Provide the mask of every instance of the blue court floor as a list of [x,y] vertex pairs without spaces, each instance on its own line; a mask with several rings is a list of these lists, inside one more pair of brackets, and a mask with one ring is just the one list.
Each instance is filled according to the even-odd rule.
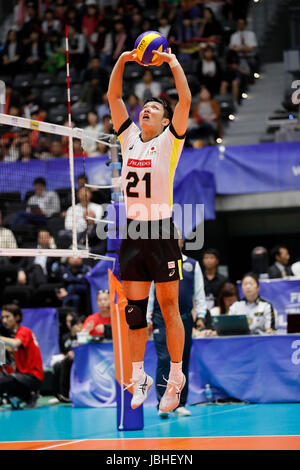
[[217,404],[192,406],[188,407],[193,415],[189,417],[177,417],[173,415],[163,420],[158,416],[156,408],[144,407],[144,430],[118,432],[116,425],[116,408],[75,408],[68,404],[50,405],[44,405],[32,410],[20,410],[14,411],[6,407],[0,408],[0,442],[79,440],[108,439],[137,439],[191,437],[255,436],[299,436],[300,441],[300,404],[240,404]]

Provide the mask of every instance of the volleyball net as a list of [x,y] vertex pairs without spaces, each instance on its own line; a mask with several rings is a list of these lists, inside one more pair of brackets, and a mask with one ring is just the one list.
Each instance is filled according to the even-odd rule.
[[[120,165],[113,162],[118,162],[119,145],[115,135],[106,134],[92,135],[80,128],[67,126],[0,113],[0,150],[1,154],[0,193],[0,256],[34,256],[61,257],[76,256],[84,258],[111,259],[95,253],[89,243],[90,236],[93,231],[96,238],[96,224],[105,225],[110,222],[105,219],[105,208],[115,197],[122,198],[120,183]],[[85,149],[92,141],[106,146],[109,157],[99,163],[97,172],[105,171],[105,177],[91,183],[86,172],[87,160],[95,160],[93,168],[97,168],[98,158],[86,157]],[[48,232],[51,238],[46,248],[45,244],[42,232]]]

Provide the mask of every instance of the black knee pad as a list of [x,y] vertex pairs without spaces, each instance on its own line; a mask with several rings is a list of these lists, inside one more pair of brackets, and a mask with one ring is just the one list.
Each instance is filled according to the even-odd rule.
[[140,300],[132,300],[128,299],[128,304],[125,308],[126,321],[129,326],[129,329],[135,330],[147,327],[147,310],[148,298]]

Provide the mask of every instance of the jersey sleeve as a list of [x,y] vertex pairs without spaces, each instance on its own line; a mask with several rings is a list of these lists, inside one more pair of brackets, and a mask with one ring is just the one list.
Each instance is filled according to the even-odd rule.
[[140,130],[136,124],[129,118],[121,125],[121,126],[118,132],[117,131],[117,136],[120,142],[123,159],[124,159],[127,153],[125,150],[140,132]]
[[21,342],[23,347],[26,348],[30,341],[31,337],[31,332],[28,330],[24,328],[19,328],[15,336],[15,339],[19,339]]

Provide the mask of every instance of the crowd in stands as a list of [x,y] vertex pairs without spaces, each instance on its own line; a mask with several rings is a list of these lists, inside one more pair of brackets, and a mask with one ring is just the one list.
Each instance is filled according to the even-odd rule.
[[[3,41],[0,59],[0,79],[6,83],[6,101],[3,112],[12,115],[29,117],[33,119],[63,124],[67,121],[67,92],[65,40],[65,26],[68,26],[72,113],[74,125],[85,128],[93,133],[112,133],[109,109],[105,95],[111,70],[119,55],[125,50],[132,50],[137,36],[146,30],[157,30],[165,35],[172,50],[178,57],[186,73],[193,96],[186,146],[215,145],[217,139],[222,139],[223,126],[241,102],[243,92],[254,82],[253,77],[259,66],[258,44],[254,33],[247,28],[247,16],[250,0],[185,0],[179,1],[157,0],[139,0],[106,2],[98,0],[75,1],[70,3],[63,0],[25,1],[20,1],[15,12],[15,20]],[[145,70],[136,64],[128,64],[124,82],[125,99],[131,115],[136,121],[141,104],[151,95],[165,97],[173,107],[177,98],[171,73],[167,67],[150,67]],[[39,134],[11,129],[1,139],[0,160],[7,161],[67,157],[68,150],[63,139],[52,146],[54,138],[47,139]],[[86,151],[86,156],[94,156],[107,151],[105,147],[92,144]],[[84,155],[84,151],[74,141],[74,153],[78,156]]]

